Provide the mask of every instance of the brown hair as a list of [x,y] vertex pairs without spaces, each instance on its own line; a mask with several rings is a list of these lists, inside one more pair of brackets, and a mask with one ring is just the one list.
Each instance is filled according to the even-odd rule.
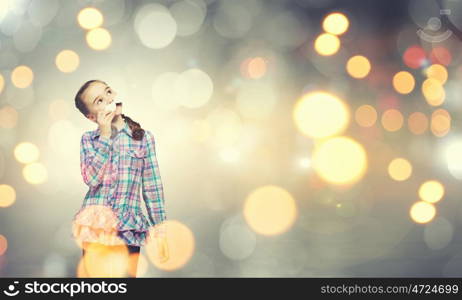
[[[107,83],[101,80],[95,79],[97,80],[90,80],[84,83],[80,88],[77,93],[75,97],[75,106],[84,116],[88,116],[89,111],[86,105],[83,100],[82,95],[90,85],[94,82],[99,82],[107,85]],[[140,140],[143,138],[145,131],[141,128],[140,124],[136,122],[129,117],[121,113],[122,118],[126,121],[132,132],[132,137],[136,140]]]

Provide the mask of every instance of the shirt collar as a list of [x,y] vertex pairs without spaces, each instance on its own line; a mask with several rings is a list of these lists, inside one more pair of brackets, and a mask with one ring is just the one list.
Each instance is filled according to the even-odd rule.
[[[132,132],[129,126],[127,121],[125,119],[124,121],[124,127],[119,131],[125,131],[131,138],[132,136]],[[91,138],[93,139],[99,136],[100,134],[100,129],[98,128],[95,130],[91,131]]]

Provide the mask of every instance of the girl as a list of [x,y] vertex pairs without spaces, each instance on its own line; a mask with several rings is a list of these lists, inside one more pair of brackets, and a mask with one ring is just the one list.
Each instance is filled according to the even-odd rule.
[[[101,80],[89,80],[79,89],[75,97],[75,105],[84,116],[99,125],[96,130],[86,132],[82,135],[80,147],[81,174],[85,183],[89,188],[82,206],[74,216],[72,222],[72,234],[82,245],[82,253],[86,274],[95,264],[87,262],[86,254],[102,252],[112,251],[116,252],[123,248],[130,257],[129,262],[130,277],[136,277],[136,269],[141,246],[146,244],[152,232],[156,239],[160,262],[166,261],[169,255],[163,223],[166,219],[163,188],[156,156],[154,135],[148,130],[143,130],[138,123],[122,113],[122,103],[117,103],[116,109],[107,109],[115,105],[114,97],[118,94]],[[149,216],[148,220],[141,211],[140,186]]]

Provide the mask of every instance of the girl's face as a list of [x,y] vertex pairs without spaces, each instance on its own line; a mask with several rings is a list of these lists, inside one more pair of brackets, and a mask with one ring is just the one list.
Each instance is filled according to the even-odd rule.
[[117,93],[107,85],[103,83],[99,82],[94,82],[88,87],[82,96],[83,101],[86,105],[88,109],[89,113],[86,117],[96,123],[96,117],[98,112],[105,110],[107,105],[111,104],[115,101],[114,99]]

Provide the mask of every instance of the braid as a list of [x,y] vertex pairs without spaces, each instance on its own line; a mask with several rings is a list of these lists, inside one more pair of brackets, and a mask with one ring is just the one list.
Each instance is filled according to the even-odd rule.
[[136,122],[129,117],[123,114],[121,114],[122,118],[126,121],[132,132],[133,139],[138,140],[142,140],[143,137],[145,132],[144,129],[141,128],[140,124]]

